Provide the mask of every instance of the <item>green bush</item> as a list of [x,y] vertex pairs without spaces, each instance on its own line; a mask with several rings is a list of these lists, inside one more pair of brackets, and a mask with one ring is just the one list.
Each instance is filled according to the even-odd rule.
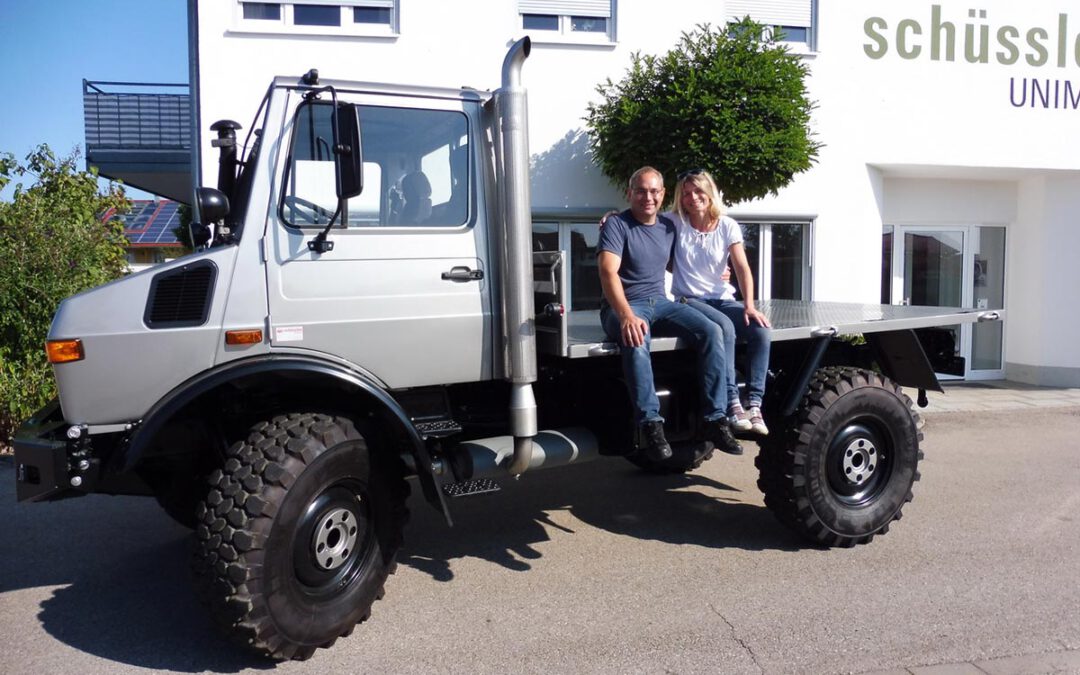
[[596,89],[603,99],[590,107],[586,118],[592,151],[605,174],[620,186],[640,166],[650,164],[663,171],[670,196],[677,172],[703,167],[715,177],[729,204],[776,193],[815,161],[819,147],[808,127],[814,104],[808,100],[805,85],[806,65],[759,25],[747,18],[717,30],[706,24],[684,34],[675,49],[660,57],[634,53],[629,71],[617,85],[609,79]]
[[41,145],[20,164],[8,153],[0,154],[0,190],[17,178],[30,178],[29,186],[17,183],[11,201],[0,202],[0,445],[7,441],[20,423],[56,394],[43,347],[53,315],[63,298],[122,276],[127,268],[122,223],[112,218],[103,223],[104,214],[125,212],[130,206],[121,187],[112,183],[104,193],[99,191],[96,173],[77,170],[78,151],[59,159],[47,145]]

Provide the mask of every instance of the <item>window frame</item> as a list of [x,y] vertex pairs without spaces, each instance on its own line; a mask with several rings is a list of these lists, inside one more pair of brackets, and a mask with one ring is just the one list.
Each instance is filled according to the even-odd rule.
[[[773,299],[772,277],[773,267],[773,226],[782,225],[802,226],[801,239],[805,261],[800,270],[801,297],[795,299],[807,301],[812,300],[813,296],[812,284],[814,259],[813,240],[814,218],[786,218],[748,217],[742,218],[732,216],[743,229],[748,225],[758,226],[759,235],[757,257],[757,271],[754,278],[755,294],[755,302]],[[743,232],[745,239],[745,228]]]
[[[247,0],[235,0],[233,22],[230,32],[293,35],[341,36],[396,39],[401,33],[400,0],[283,0],[279,2],[259,2],[254,4],[280,5],[280,20],[254,19],[244,19],[244,6]],[[338,25],[311,25],[295,23],[295,8],[300,5],[336,6],[340,14]],[[356,22],[353,10],[359,7],[385,8],[390,10],[390,23],[379,23]]]
[[729,22],[741,20],[746,13],[753,19],[764,26],[770,35],[775,35],[776,31],[794,28],[806,28],[806,40],[779,40],[781,44],[785,45],[795,54],[814,55],[818,50],[819,16],[818,7],[819,0],[803,0],[809,4],[809,25],[805,26],[790,24],[786,25],[770,20],[769,12],[773,8],[763,7],[760,13],[754,11],[754,8],[746,5],[752,4],[753,0],[745,0],[733,8],[727,10]]
[[[472,117],[464,110],[451,107],[406,107],[401,110],[441,113],[460,115],[463,122],[464,136],[467,149],[467,159],[464,169],[467,180],[463,219],[461,223],[434,224],[428,223],[410,225],[383,221],[389,183],[382,178],[378,203],[380,221],[372,223],[353,223],[349,221],[350,199],[346,200],[341,214],[331,229],[332,232],[364,232],[376,231],[381,233],[404,232],[414,233],[427,232],[449,232],[466,230],[474,227],[477,221],[477,197],[478,181],[476,161],[472,144],[479,141]],[[312,223],[294,222],[285,216],[286,199],[290,194],[290,176],[294,168],[299,112],[305,106],[332,106],[330,99],[303,101],[293,110],[287,123],[287,152],[280,176],[281,185],[275,210],[280,223],[290,231],[307,232],[324,229],[327,223]],[[359,110],[361,130],[364,124],[364,108],[397,109],[396,106],[375,102],[361,102],[353,101]],[[381,173],[383,165],[371,162],[378,165]]]
[[[534,217],[531,222],[531,232],[535,236],[537,226],[555,227],[557,236],[557,249],[566,253],[568,266],[567,273],[567,287],[565,296],[570,301],[566,311],[597,311],[598,307],[579,307],[574,304],[579,299],[575,296],[573,268],[574,264],[572,242],[572,232],[575,226],[592,226],[596,231],[597,240],[599,238],[599,216],[592,218],[556,218]],[[594,245],[590,259],[596,261]],[[599,284],[599,272],[597,271],[597,284]]]
[[[558,13],[549,12],[523,11],[520,0],[518,1],[515,16],[515,32],[527,33],[534,44],[553,44],[602,47],[613,47],[617,45],[617,10],[618,0],[610,0],[610,9],[606,17],[577,14],[569,7],[560,9]],[[574,31],[572,27],[574,19],[583,18],[606,18],[607,26],[606,31]],[[525,28],[525,16],[553,16],[557,18],[558,26],[556,30]]]

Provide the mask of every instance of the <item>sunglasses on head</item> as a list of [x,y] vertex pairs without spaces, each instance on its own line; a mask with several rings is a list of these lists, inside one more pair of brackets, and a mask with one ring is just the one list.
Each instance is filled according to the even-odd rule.
[[698,168],[690,170],[681,173],[677,175],[677,180],[682,181],[690,177],[704,174],[705,170],[701,168]]

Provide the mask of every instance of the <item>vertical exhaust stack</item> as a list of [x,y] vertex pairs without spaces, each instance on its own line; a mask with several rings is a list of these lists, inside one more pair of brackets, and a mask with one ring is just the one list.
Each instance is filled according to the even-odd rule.
[[495,102],[500,129],[502,156],[496,159],[503,169],[500,184],[502,213],[504,228],[501,276],[505,342],[509,357],[508,379],[512,387],[510,404],[511,430],[514,440],[514,452],[506,469],[514,476],[521,475],[530,465],[534,438],[537,433],[537,410],[532,385],[537,379],[537,372],[532,269],[531,212],[526,92],[521,83],[520,70],[531,49],[531,40],[526,36],[511,47],[503,62],[501,88],[495,92]]

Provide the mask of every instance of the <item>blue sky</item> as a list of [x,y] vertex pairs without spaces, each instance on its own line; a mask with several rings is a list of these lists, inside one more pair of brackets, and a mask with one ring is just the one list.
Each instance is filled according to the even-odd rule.
[[[0,152],[10,152],[21,160],[40,143],[48,143],[58,155],[66,155],[76,146],[83,150],[82,80],[169,83],[188,83],[186,0],[0,0],[0,63],[4,64],[5,95],[0,106]],[[0,199],[10,199],[11,186],[0,195]]]

